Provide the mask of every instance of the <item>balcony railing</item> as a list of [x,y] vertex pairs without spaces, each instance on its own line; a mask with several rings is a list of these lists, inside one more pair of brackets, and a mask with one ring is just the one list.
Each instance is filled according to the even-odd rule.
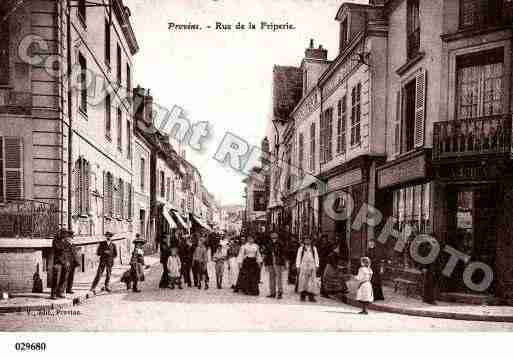
[[506,115],[499,115],[470,119],[440,122],[434,123],[433,142],[433,160],[466,156],[504,154],[510,153],[512,144],[511,135],[512,126],[511,119],[511,114]]
[[29,200],[15,200],[4,203],[0,203],[0,237],[9,238],[17,237],[32,238],[50,238],[54,235],[58,228],[59,220],[59,215],[57,206],[47,203]]

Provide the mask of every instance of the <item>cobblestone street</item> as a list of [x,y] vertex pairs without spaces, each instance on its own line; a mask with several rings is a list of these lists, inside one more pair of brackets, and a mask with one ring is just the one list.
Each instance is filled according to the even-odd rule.
[[[513,330],[513,323],[493,323],[423,318],[376,312],[371,312],[369,316],[357,315],[358,309],[332,300],[320,298],[318,303],[301,303],[293,291],[293,286],[288,286],[283,300],[265,298],[267,291],[266,283],[261,284],[261,296],[251,297],[233,293],[227,288],[220,290],[211,287],[208,291],[192,288],[168,290],[157,289],[161,270],[160,265],[154,265],[150,271],[140,293],[127,292],[120,284],[115,285],[113,294],[101,294],[87,301],[82,305],[68,308],[62,313],[55,315],[22,312],[0,315],[0,331],[196,331],[200,330],[213,331],[418,331],[442,330],[447,331],[477,331],[488,330],[509,331]],[[211,284],[215,281],[212,275]],[[263,280],[267,276],[264,271]]]

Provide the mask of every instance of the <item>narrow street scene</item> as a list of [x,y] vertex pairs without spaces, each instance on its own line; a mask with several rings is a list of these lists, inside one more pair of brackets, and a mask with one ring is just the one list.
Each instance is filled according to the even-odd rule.
[[503,0],[1,0],[0,5],[0,332],[92,332],[291,331],[326,332],[513,331],[513,1]]

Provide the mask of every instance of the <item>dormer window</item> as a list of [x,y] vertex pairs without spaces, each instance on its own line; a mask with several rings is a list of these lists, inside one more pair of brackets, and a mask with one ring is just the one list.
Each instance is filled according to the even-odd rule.
[[348,30],[348,19],[347,17],[341,22],[340,33],[340,49],[341,51],[347,46],[349,41]]

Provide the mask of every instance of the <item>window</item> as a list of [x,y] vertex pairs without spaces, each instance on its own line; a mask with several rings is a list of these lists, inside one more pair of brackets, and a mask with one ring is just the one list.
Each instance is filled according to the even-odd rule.
[[109,217],[113,217],[114,213],[113,212],[113,177],[111,173],[107,172],[105,176],[104,188],[105,208],[105,216]]
[[111,139],[111,98],[110,94],[107,94],[105,100],[105,136],[109,139]]
[[121,48],[119,44],[117,46],[117,83],[120,87],[121,86],[122,80],[122,61]]
[[426,84],[427,77],[425,70],[419,70],[414,80],[406,84],[402,91],[401,109],[398,113],[401,118],[401,125],[399,138],[397,138],[399,131],[396,131],[396,143],[400,138],[401,144],[401,153],[407,152],[424,145],[425,119]]
[[316,141],[316,132],[315,123],[312,123],[310,127],[310,154],[309,152],[310,158],[310,171],[314,172],[315,170],[315,161]]
[[129,183],[127,185],[127,193],[128,191],[127,198],[127,204],[128,216],[128,220],[132,220],[133,216],[133,209],[132,190],[132,185],[133,184]]
[[420,27],[419,4],[419,0],[409,0],[408,3],[407,26],[407,55],[409,59],[413,58],[418,55],[420,47]]
[[352,103],[351,114],[351,146],[359,145],[361,140],[360,136],[361,114],[361,85],[359,82],[352,90],[352,94],[351,99]]
[[307,84],[308,79],[307,70],[305,67],[303,70],[303,95],[304,97],[307,93],[308,87],[308,82]]
[[126,131],[127,149],[127,158],[130,159],[132,154],[132,131],[131,124],[129,120],[127,120],[126,123]]
[[493,50],[461,57],[457,59],[457,119],[464,119],[495,115],[503,113],[503,100],[504,52],[502,48],[499,50]]
[[299,159],[298,166],[301,171],[303,169],[304,153],[304,138],[303,134],[299,134]]
[[22,139],[18,137],[0,137],[0,202],[7,200],[23,199],[23,146]]
[[120,107],[118,107],[117,110],[117,146],[119,151],[122,151],[122,111]]
[[126,84],[127,90],[126,88],[127,96],[127,97],[131,98],[130,93],[131,95],[132,90],[131,77],[131,68],[129,64],[127,62],[126,67]]
[[124,187],[124,183],[122,179],[120,178],[119,177],[118,184],[118,211],[117,213],[118,217],[123,217],[124,210],[125,206],[124,199],[124,192],[125,188]]
[[338,102],[337,107],[338,120],[337,123],[337,154],[341,154],[346,152],[346,121],[347,113],[346,96],[343,96],[341,100]]
[[0,11],[0,85],[9,85],[9,48],[10,38],[9,19],[5,11]]
[[171,181],[170,177],[167,177],[166,180],[166,201],[170,201],[171,182]]
[[140,160],[140,187],[141,191],[144,191],[145,189],[145,170],[146,172],[145,165],[145,160],[146,159],[142,158]]
[[85,25],[86,19],[86,0],[78,0],[77,8],[78,14],[80,18],[83,22]]
[[140,226],[139,227],[139,234],[144,237],[146,237],[146,228],[145,230],[146,215],[145,210],[140,209],[139,222]]
[[160,197],[164,198],[165,196],[165,176],[164,171],[160,171],[160,190]]
[[347,16],[342,22],[340,28],[340,50],[343,50],[348,44],[348,21]]
[[503,6],[504,0],[460,0],[460,27],[463,28],[483,27],[497,24],[502,20]]
[[81,157],[76,161],[75,166],[75,177],[74,175],[75,181],[75,201],[74,214],[84,216],[88,215],[90,208],[90,166],[88,161]]
[[266,211],[266,204],[265,197],[266,199],[265,192],[259,191],[255,191],[253,192],[254,200],[254,204],[253,202],[254,207],[254,211]]
[[105,60],[106,64],[110,67],[111,57],[111,31],[109,21],[108,19],[105,19],[105,50],[104,48],[105,56]]
[[321,163],[323,164],[331,161],[332,155],[332,147],[333,125],[333,108],[328,108],[321,117]]
[[81,70],[80,81],[80,102],[79,109],[85,114],[87,114],[87,85],[86,81],[87,71],[87,65],[86,60],[81,53],[80,55],[79,53],[79,65]]

